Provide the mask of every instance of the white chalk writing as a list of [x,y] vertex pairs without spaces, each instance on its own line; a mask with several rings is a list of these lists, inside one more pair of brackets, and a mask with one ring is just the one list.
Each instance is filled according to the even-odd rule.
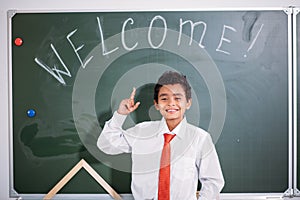
[[50,46],[53,51],[58,59],[64,68],[66,70],[64,71],[57,69],[57,66],[55,65],[51,68],[40,60],[41,59],[35,58],[35,62],[40,66],[46,70],[48,72],[61,83],[65,85],[66,83],[64,79],[61,75],[62,74],[67,76],[72,77],[71,73],[70,72],[66,66],[62,59],[55,48],[53,44],[50,44]]
[[133,25],[134,21],[132,18],[128,18],[123,24],[122,28],[121,37],[121,41],[124,48],[125,49],[128,51],[130,51],[136,48],[138,44],[138,42],[135,43],[132,47],[128,47],[126,44],[125,39],[125,28],[127,24],[127,23],[129,20],[131,25],[132,23]]
[[225,33],[227,29],[231,30],[235,32],[237,32],[235,28],[234,30],[234,28],[230,26],[224,25],[223,28],[222,35],[218,46],[216,50],[216,51],[224,53],[230,55],[230,52],[226,51],[221,49],[221,47],[224,41],[228,43],[231,43],[231,40],[227,38],[225,38]]
[[[167,29],[167,24],[165,19],[161,16],[155,16],[151,21],[149,28],[148,35],[148,41],[151,47],[155,49],[157,49],[162,46],[166,37]],[[163,21],[164,28],[164,32],[161,42],[156,46],[153,45],[151,37],[152,29],[154,21],[156,20],[159,19]]]
[[86,61],[84,64],[81,58],[78,53],[78,51],[82,49],[84,46],[84,44],[80,46],[76,49],[75,45],[73,43],[70,38],[71,38],[71,37],[77,30],[76,28],[75,30],[68,34],[67,36],[67,40],[68,40],[76,55],[81,64],[82,67],[85,68],[86,64],[90,62],[90,61],[93,57],[94,56],[89,57]]
[[177,42],[178,46],[179,46],[181,42],[182,33],[183,25],[187,24],[188,23],[189,23],[191,27],[190,36],[190,40],[189,45],[191,45],[193,40],[194,32],[194,30],[195,26],[199,25],[203,25],[203,29],[199,42],[199,46],[202,48],[206,47],[202,44],[202,42],[206,32],[207,26],[205,22],[201,21],[199,21],[195,23],[192,22],[194,21],[188,20],[187,20],[183,22],[181,17],[180,19],[180,28],[179,32],[178,43]]
[[113,50],[109,51],[106,50],[104,38],[102,29],[101,24],[99,17],[97,17],[98,26],[100,34],[102,49],[102,53],[103,55],[107,55],[119,49],[119,47],[114,48]]
[[[261,25],[256,35],[250,45],[248,49],[247,50],[248,53],[253,47],[262,29],[264,25],[265,24],[261,24]],[[246,53],[244,56],[245,57],[247,57]]]
[[[150,47],[154,49],[160,49],[168,36],[168,26],[167,21],[162,15],[156,15],[150,20],[147,37],[142,39],[146,39]],[[177,46],[181,46],[183,34],[189,36],[189,45],[192,45],[196,33],[194,29],[200,30],[199,40],[197,41],[200,48],[205,48],[203,42],[206,36],[208,26],[205,22],[200,20],[196,22],[188,19],[186,21],[179,17],[178,26],[179,28],[177,42]],[[62,75],[72,77],[71,73],[62,58],[52,43],[50,45],[51,49],[55,55],[63,69],[62,70],[56,65],[50,67],[38,58],[34,58],[35,62],[49,73],[62,84],[66,84],[65,80]],[[134,18],[127,18],[122,24],[120,31],[121,46],[127,51],[132,51],[138,47],[139,43],[138,38],[133,38],[126,34],[126,29],[136,28]],[[237,31],[234,27],[227,25],[223,25],[219,42],[215,51],[227,55],[232,55],[228,47],[235,35],[234,35]],[[71,38],[77,33],[77,28],[67,34],[66,38],[78,60],[82,68],[85,68],[89,62],[93,59],[93,55],[84,60],[79,53],[84,47],[84,43],[78,46],[74,44],[79,41]],[[102,50],[102,56],[107,56],[119,50],[120,46],[117,45],[112,47],[107,44],[104,38],[103,28],[99,17],[96,17],[97,23],[97,27],[100,37],[99,45],[100,43]],[[262,24],[247,51],[248,52],[252,49],[263,28],[263,24]],[[153,28],[156,23],[161,23],[159,31],[162,33],[157,33],[158,30]],[[184,26],[189,32],[189,34],[183,33]],[[197,31],[198,35],[199,31]]]

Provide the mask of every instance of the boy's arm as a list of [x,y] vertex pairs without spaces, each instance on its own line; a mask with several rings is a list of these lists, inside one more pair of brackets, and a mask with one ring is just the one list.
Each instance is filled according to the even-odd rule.
[[200,160],[199,171],[199,179],[202,185],[200,192],[199,200],[213,200],[218,199],[218,197],[221,191],[224,186],[224,179],[222,173],[221,168],[216,150],[212,141],[210,135],[208,135],[205,140],[203,144],[204,145],[202,157]]
[[108,154],[114,154],[127,153],[131,152],[131,148],[125,136],[125,132],[122,128],[123,123],[125,120],[127,116],[126,115],[122,115],[116,112],[115,112],[113,116],[110,120],[106,122],[104,127],[98,139],[97,144],[98,148],[104,152]]
[[140,102],[135,103],[134,100],[135,93],[136,91],[134,87],[133,90],[130,96],[130,98],[122,100],[119,106],[118,111],[116,111],[111,119],[107,122],[106,122],[102,132],[99,137],[97,143],[98,148],[104,152],[108,154],[115,154],[126,153],[131,152],[131,148],[130,144],[126,138],[125,136],[125,132],[122,128],[122,126],[128,114],[129,114],[137,109],[140,103]]

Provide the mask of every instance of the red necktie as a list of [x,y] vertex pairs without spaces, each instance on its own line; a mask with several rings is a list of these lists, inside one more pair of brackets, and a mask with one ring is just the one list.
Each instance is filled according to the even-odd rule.
[[160,164],[159,178],[158,193],[158,200],[170,200],[170,148],[170,142],[176,134],[164,134],[164,140],[165,138],[164,146],[162,152]]

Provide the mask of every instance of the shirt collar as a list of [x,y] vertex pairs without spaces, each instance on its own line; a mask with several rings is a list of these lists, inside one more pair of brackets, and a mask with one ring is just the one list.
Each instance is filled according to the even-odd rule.
[[182,138],[182,134],[183,134],[182,128],[186,125],[187,121],[186,123],[186,117],[184,117],[182,121],[177,125],[173,131],[170,131],[168,128],[167,123],[166,125],[166,121],[163,117],[161,120],[160,127],[158,134],[159,133],[158,135],[163,135],[165,133],[175,134],[180,138]]

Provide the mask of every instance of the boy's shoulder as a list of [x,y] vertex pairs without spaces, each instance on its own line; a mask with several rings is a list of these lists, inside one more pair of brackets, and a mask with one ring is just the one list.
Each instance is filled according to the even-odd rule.
[[202,128],[196,126],[191,124],[187,124],[187,128],[189,132],[189,137],[193,138],[193,142],[194,140],[196,144],[201,144],[197,146],[201,147],[203,149],[209,148],[207,149],[209,149],[214,145],[213,142],[211,134],[207,131]]
[[210,135],[207,131],[202,128],[199,127],[189,123],[187,123],[187,126],[186,126],[189,131],[195,134],[199,134],[197,135],[201,134],[199,135],[204,136]]

